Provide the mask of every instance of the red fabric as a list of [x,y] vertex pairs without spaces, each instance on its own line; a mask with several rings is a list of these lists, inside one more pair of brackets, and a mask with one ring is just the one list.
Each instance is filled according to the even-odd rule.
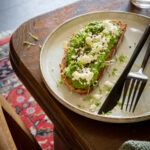
[[1,40],[0,41],[0,45],[7,43],[10,41],[10,37],[7,37]]
[[6,99],[12,106],[15,110],[17,114],[19,114],[21,118],[25,124],[27,126],[38,142],[43,150],[53,150],[54,148],[53,135],[53,128],[54,128],[53,124],[38,104],[23,85],[17,77],[14,72],[11,66],[8,55],[9,51],[9,44],[8,42],[10,38],[5,38],[4,40],[0,40],[0,94],[4,95]]

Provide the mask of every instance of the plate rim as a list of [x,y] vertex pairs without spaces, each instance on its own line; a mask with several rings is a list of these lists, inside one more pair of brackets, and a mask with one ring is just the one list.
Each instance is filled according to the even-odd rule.
[[[54,28],[51,32],[45,39],[40,52],[40,71],[42,78],[42,79],[48,90],[54,97],[57,101],[70,110],[78,114],[87,118],[99,121],[110,123],[133,123],[142,121],[150,119],[150,111],[148,115],[139,115],[133,116],[129,118],[129,117],[114,117],[110,115],[102,115],[91,113],[87,111],[76,107],[71,103],[66,100],[67,101],[64,101],[56,94],[55,93],[49,86],[43,74],[43,68],[41,63],[42,55],[45,46],[49,38],[62,26],[71,21],[79,18],[82,17],[89,15],[101,13],[113,13],[130,15],[137,16],[144,18],[149,20],[150,18],[149,16],[146,16],[141,14],[137,14],[132,12],[116,11],[94,11],[90,12],[75,16],[66,20]],[[88,116],[86,115],[87,113],[88,115]]]

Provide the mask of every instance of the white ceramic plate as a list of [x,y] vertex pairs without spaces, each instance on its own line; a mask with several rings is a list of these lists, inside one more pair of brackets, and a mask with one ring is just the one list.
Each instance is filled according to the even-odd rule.
[[[136,14],[123,12],[95,12],[93,13],[85,14],[72,19],[64,23],[58,27],[49,35],[44,44],[41,51],[40,60],[40,67],[43,79],[50,93],[62,104],[71,110],[79,114],[92,119],[106,122],[121,123],[137,122],[149,119],[150,117],[150,103],[149,99],[150,95],[150,81],[148,81],[147,85],[142,95],[135,112],[133,113],[128,113],[124,111],[121,111],[118,105],[112,110],[112,113],[103,115],[98,115],[97,112],[100,106],[96,107],[97,108],[93,107],[93,100],[85,100],[86,95],[82,95],[69,91],[67,87],[64,85],[57,86],[60,79],[60,70],[59,65],[63,56],[64,51],[63,46],[65,41],[69,40],[72,34],[78,31],[86,24],[92,21],[109,19],[112,20],[120,20],[127,23],[127,30],[124,36],[123,41],[117,51],[117,56],[124,55],[128,57],[127,60],[132,55],[133,51],[143,32],[150,21],[150,17],[141,16]],[[144,47],[139,55],[137,60],[134,65],[133,70],[137,70],[142,60],[142,57],[146,48],[148,41]],[[101,81],[99,82],[101,86],[109,76],[106,70],[105,73]],[[150,61],[149,61],[145,70],[145,72],[150,78]],[[118,71],[126,65],[124,63],[120,65],[116,63],[111,66],[116,67]],[[99,91],[97,87],[91,94],[95,95]],[[114,84],[117,79],[118,78],[114,77],[110,79]],[[104,100],[99,100],[102,104]],[[107,70],[111,70],[111,67]],[[122,72],[120,71],[118,74]]]

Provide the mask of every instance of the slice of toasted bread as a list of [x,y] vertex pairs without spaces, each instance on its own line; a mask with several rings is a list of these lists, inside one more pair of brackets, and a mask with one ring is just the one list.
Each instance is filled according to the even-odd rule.
[[[72,83],[72,80],[66,76],[65,71],[64,73],[65,66],[66,68],[68,64],[67,59],[67,49],[64,50],[64,55],[61,62],[60,67],[61,79],[62,77],[63,82],[70,90],[80,94],[84,94],[89,93],[93,90],[93,87],[89,87],[84,89],[82,88],[75,88]],[[125,32],[127,24],[124,23],[120,21],[115,21],[113,20],[112,22],[121,28],[121,33],[119,37],[117,39],[117,43],[112,47],[108,56],[106,60],[108,61],[109,60],[114,56],[116,52],[118,47],[121,42]],[[99,75],[98,76],[97,81],[101,79],[102,78],[105,67],[103,68],[99,71]]]

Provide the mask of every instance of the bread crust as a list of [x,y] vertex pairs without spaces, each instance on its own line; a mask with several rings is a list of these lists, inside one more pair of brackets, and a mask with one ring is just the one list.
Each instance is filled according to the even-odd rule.
[[[72,85],[72,83],[70,79],[66,77],[65,72],[64,74],[64,69],[67,65],[67,49],[64,50],[64,55],[62,59],[60,66],[59,64],[60,68],[61,77],[63,81],[63,82],[70,90],[80,94],[85,94],[89,93],[94,89],[91,87],[85,89],[75,88]],[[121,42],[123,38],[124,34],[126,30],[127,24],[120,22],[122,21],[117,21],[113,20],[112,22],[121,27],[121,33],[119,39],[118,37],[118,41],[115,46],[111,49],[110,53],[107,58],[107,61],[109,61],[115,54],[117,50],[117,49]],[[106,67],[105,67],[101,69],[98,76],[97,81],[101,79],[103,75],[103,73]]]

